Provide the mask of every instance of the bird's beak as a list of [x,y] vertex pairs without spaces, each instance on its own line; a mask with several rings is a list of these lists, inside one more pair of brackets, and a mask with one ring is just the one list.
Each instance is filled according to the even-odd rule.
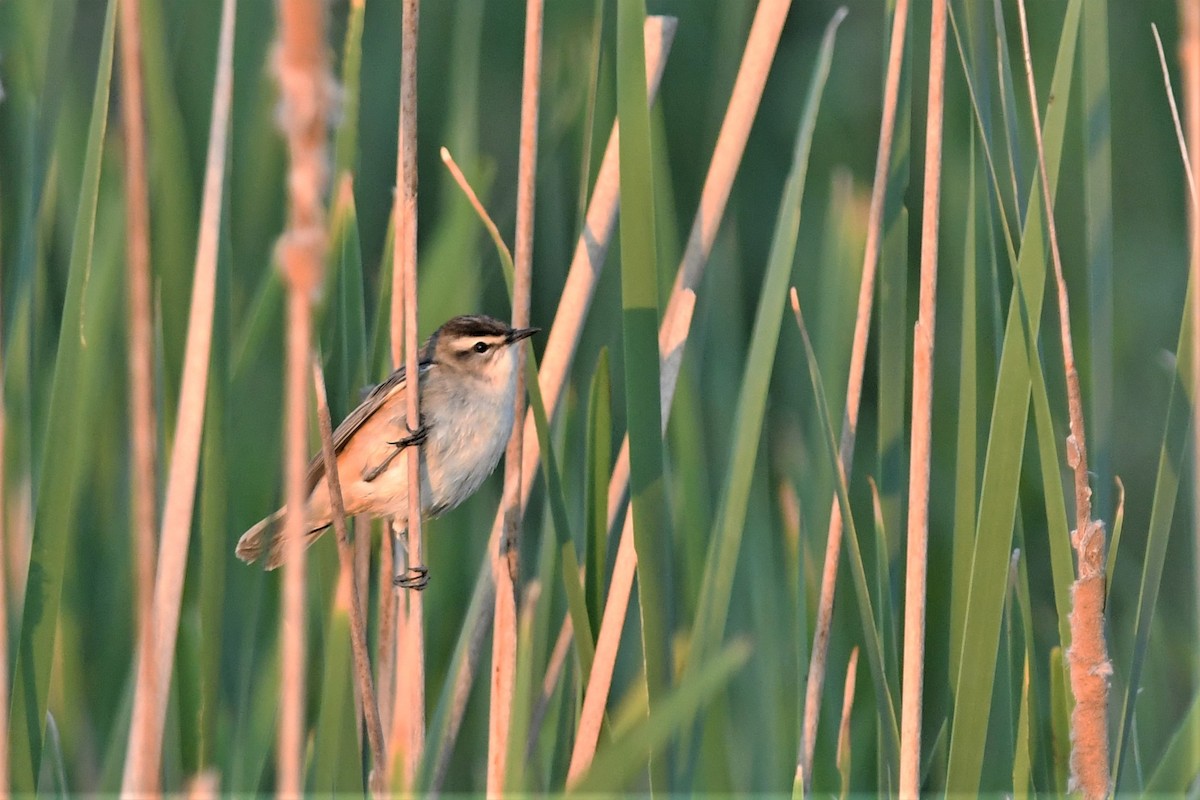
[[516,329],[509,332],[506,339],[509,344],[525,339],[539,332],[542,329],[535,327]]

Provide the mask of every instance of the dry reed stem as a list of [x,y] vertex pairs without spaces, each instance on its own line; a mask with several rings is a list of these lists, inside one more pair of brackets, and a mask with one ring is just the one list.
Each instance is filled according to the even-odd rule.
[[[538,120],[542,50],[544,0],[527,0],[518,169],[516,223],[514,255],[513,327],[526,328],[530,322],[531,287],[537,156]],[[515,537],[520,520],[517,498],[522,487],[521,467],[523,448],[522,431],[514,431],[506,455],[506,476],[511,471],[516,489],[511,507],[516,512],[505,532],[510,552],[510,570],[516,578],[517,550]],[[514,407],[516,419],[521,419],[525,412],[524,377],[525,346],[518,351],[517,389]],[[511,470],[508,459],[512,460]]]
[[[150,291],[149,210],[146,164],[139,9],[141,0],[120,0],[121,78],[125,157],[127,283],[129,331],[129,395],[132,463],[133,549],[135,554],[136,618],[140,674],[137,680],[155,683],[153,651],[153,595],[156,541],[155,417],[153,402],[153,344]],[[141,763],[142,773],[134,778],[138,792],[149,795],[158,795],[158,761],[147,759]],[[142,713],[151,714],[150,706],[143,706]]]
[[[493,797],[500,796],[504,790],[517,656],[518,622],[516,608],[516,582],[519,576],[519,532],[522,516],[522,468],[523,432],[514,427],[506,449],[504,491],[502,510],[503,525],[499,546],[492,551],[493,576],[496,585],[489,723],[487,794]],[[543,25],[543,0],[527,0],[526,9],[521,112],[519,143],[512,324],[516,329],[529,326],[531,293],[531,271],[537,154],[538,117]],[[525,411],[524,369],[526,346],[520,345],[517,355],[514,419],[522,419]]]
[[[1180,27],[1179,56],[1184,93],[1184,102],[1187,119],[1187,140],[1189,144],[1190,157],[1185,158],[1190,176],[1200,172],[1200,6],[1188,0],[1179,0]],[[1200,286],[1200,200],[1197,196],[1193,178],[1189,200],[1189,274],[1192,286]],[[1193,467],[1193,528],[1196,557],[1195,561],[1194,588],[1197,592],[1197,603],[1200,604],[1200,467]],[[1192,368],[1193,381],[1200,387],[1200,302],[1193,301],[1191,306]],[[1200,405],[1193,402],[1193,429],[1194,461],[1200,462]],[[1200,396],[1194,389],[1193,400]]]
[[359,597],[360,608],[367,609],[369,600],[370,563],[371,553],[371,521],[369,517],[359,516],[353,519],[355,532],[352,539],[355,579]]
[[325,32],[325,8],[322,0],[279,0],[279,43],[275,53],[275,68],[280,87],[279,123],[287,143],[289,156],[287,228],[277,246],[288,291],[288,317],[285,388],[285,473],[286,501],[282,612],[282,678],[277,760],[277,785],[280,795],[297,796],[303,789],[304,712],[306,644],[305,631],[305,595],[306,569],[305,474],[309,451],[307,375],[310,356],[312,300],[321,285],[326,242],[324,196],[328,174],[326,147],[328,118],[333,90]]
[[377,797],[384,793],[385,749],[366,641],[366,633],[359,579],[356,570],[354,546],[348,538],[345,520],[345,511],[334,445],[324,377],[319,359],[314,357],[312,364],[322,455],[329,488],[340,569],[339,586],[343,581],[349,584],[350,594],[348,602],[352,651],[354,663],[357,692],[366,726],[373,767],[371,774],[371,790]]
[[280,796],[298,797],[303,785],[304,691],[304,663],[306,656],[304,615],[306,555],[304,540],[306,532],[304,514],[304,468],[307,457],[307,403],[303,355],[307,353],[311,326],[310,302],[303,292],[293,287],[287,297],[287,312],[285,406],[285,492],[286,502],[282,608],[282,674],[277,758],[277,789]]
[[[392,323],[393,354],[398,364],[400,332],[397,303],[402,303],[404,359],[409,388],[406,392],[406,417],[414,430],[420,425],[419,357],[417,287],[417,84],[419,17],[419,0],[403,0],[397,166],[398,196],[393,269],[394,285]],[[412,789],[422,755],[425,732],[425,667],[423,633],[423,598],[420,591],[407,591],[403,593],[402,620],[397,616],[395,700],[392,705],[393,734],[390,741],[389,776],[394,775],[397,760],[403,756],[403,785]],[[399,553],[392,553],[397,576],[406,568],[423,566],[423,521],[421,515],[420,468],[422,448],[412,447],[405,455],[409,487],[417,487],[408,493],[408,513],[404,533],[406,563],[401,564]]]
[[395,639],[397,631],[398,592],[391,586],[395,576],[394,559],[394,542],[389,523],[385,521],[380,539],[378,580],[377,661],[376,668],[378,679],[377,684],[382,726],[389,731],[393,731],[396,671],[396,652]]
[[[6,424],[7,418],[5,396],[3,342],[0,340],[0,800],[8,800],[10,794],[9,739],[9,709],[11,704],[8,670],[8,624],[7,547],[6,536],[8,532],[7,519],[7,501],[5,463]],[[4,327],[0,323],[0,332]]]
[[[547,416],[553,419],[603,265],[617,216],[619,196],[619,125],[614,123],[593,189],[580,238],[576,246],[539,368],[539,381]],[[675,31],[676,19],[650,15],[644,26],[648,96],[652,104],[657,94]],[[486,629],[486,617],[480,616],[471,632],[471,648],[454,680],[454,698],[448,718],[449,739],[454,739],[461,724],[478,655]],[[522,511],[528,503],[540,454],[536,426],[531,409],[525,415],[522,460]],[[442,157],[452,175],[483,220],[490,222],[486,210],[444,147]],[[502,508],[494,520],[489,547],[494,549],[502,532],[504,517]],[[431,791],[437,792],[444,778],[447,763],[434,764]],[[485,573],[490,576],[490,548]],[[488,606],[494,597],[486,596],[483,603]],[[488,591],[494,591],[494,582],[486,583]]]
[[923,193],[920,280],[917,321],[914,332],[913,383],[907,536],[899,794],[902,800],[919,797],[925,626],[933,366],[943,125],[946,36],[946,0],[934,0],[930,34],[930,58]]
[[[399,734],[395,724],[394,709],[397,698],[397,639],[400,625],[399,614],[400,592],[391,587],[396,574],[395,561],[394,532],[390,523],[385,521],[380,539],[377,647],[376,667],[378,679],[377,684],[382,726],[389,731],[389,748],[386,774],[390,777],[393,751]],[[403,321],[403,277],[400,270],[396,269],[397,257],[394,251],[389,319],[391,365],[395,368],[402,362]],[[391,212],[391,219],[399,221],[402,198],[395,192]]]
[[220,777],[218,772],[214,770],[207,770],[196,774],[188,781],[184,795],[189,800],[213,800],[220,795]]
[[[696,292],[712,247],[761,97],[786,16],[791,4],[790,0],[760,0],[752,23],[727,110],[720,129],[694,221],[659,331],[661,409],[665,431],[695,304]],[[637,558],[633,543],[632,516],[627,516],[622,532],[599,633],[593,666],[587,684],[568,775],[568,785],[578,780],[589,767],[595,752],[633,582]],[[629,485],[629,443],[626,435],[613,471],[608,500],[609,527],[614,526]]]
[[[893,17],[875,173],[869,209],[865,248],[849,372],[839,456],[847,477],[851,474],[864,371],[882,234],[882,218],[887,185],[908,16],[908,0],[897,0]],[[835,493],[832,501],[818,607],[806,685],[800,756],[806,791],[811,790],[812,763],[826,669],[826,661],[843,531],[841,509]]]
[[1066,443],[1066,459],[1074,474],[1076,525],[1071,538],[1077,554],[1077,579],[1071,590],[1072,608],[1069,618],[1072,640],[1067,655],[1075,704],[1071,713],[1071,791],[1080,791],[1088,798],[1106,798],[1110,787],[1107,730],[1108,678],[1113,671],[1107,655],[1104,631],[1105,577],[1105,525],[1092,519],[1083,405],[1073,347],[1068,296],[1059,248],[1032,65],[1024,0],[1018,0],[1018,7],[1026,77],[1037,153],[1041,188],[1055,278],[1071,432]]
[[[409,599],[406,595],[414,593],[394,586],[395,577],[404,573],[404,560],[402,555],[401,540],[402,531],[392,521],[386,529],[390,531],[393,574],[386,579],[384,590],[391,586],[390,594],[394,600],[391,664],[394,671],[392,675],[391,723],[387,737],[388,749],[386,782],[389,789],[408,788],[407,754],[411,741],[414,722],[410,701],[413,691],[413,680],[412,655],[409,651],[410,633]],[[397,778],[396,769],[402,770]]]
[[1182,163],[1189,192],[1189,203],[1196,203],[1200,196],[1198,192],[1196,180],[1190,160],[1189,151],[1185,138],[1161,38],[1156,24],[1152,23],[1151,28],[1155,41],[1159,59],[1160,69],[1163,75],[1165,90],[1182,159]]
[[121,792],[125,797],[139,792],[138,777],[146,774],[145,762],[159,763],[180,612],[191,528],[207,390],[215,296],[217,252],[232,89],[232,56],[236,0],[223,0],[219,42],[196,257],[174,446],[169,469],[154,590],[153,683],[139,681],[136,688]]
[[[836,760],[839,769],[848,771],[850,766],[845,760],[850,758],[850,724],[856,685],[857,664],[859,653],[859,647],[855,646],[852,650],[847,667],[839,732],[837,741]],[[847,793],[850,787],[844,785],[842,789],[843,793]],[[808,773],[806,769],[804,778],[808,779]]]

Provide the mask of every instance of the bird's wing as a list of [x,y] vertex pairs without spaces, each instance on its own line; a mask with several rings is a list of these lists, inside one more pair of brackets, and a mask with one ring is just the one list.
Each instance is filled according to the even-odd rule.
[[[332,435],[335,454],[340,453],[358,430],[391,398],[406,388],[406,367],[402,365],[382,382],[371,389],[362,403],[349,414],[339,425]],[[324,475],[324,459],[319,451],[309,463],[306,479],[306,494],[311,492]],[[419,365],[420,375],[425,375],[433,362],[429,360],[422,360]]]

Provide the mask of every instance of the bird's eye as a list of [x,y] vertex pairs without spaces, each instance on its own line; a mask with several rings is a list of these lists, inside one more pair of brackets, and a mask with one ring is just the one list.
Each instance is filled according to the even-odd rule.
[[481,341],[475,344],[473,348],[474,351],[481,354],[487,352],[490,346],[486,343]]

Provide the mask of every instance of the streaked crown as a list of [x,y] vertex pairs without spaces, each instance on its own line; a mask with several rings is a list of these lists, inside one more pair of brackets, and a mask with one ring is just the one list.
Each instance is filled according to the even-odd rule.
[[460,365],[490,361],[497,353],[507,349],[510,345],[537,332],[536,328],[515,329],[500,320],[484,315],[465,315],[451,318],[432,334],[425,348],[426,358],[446,364]]

